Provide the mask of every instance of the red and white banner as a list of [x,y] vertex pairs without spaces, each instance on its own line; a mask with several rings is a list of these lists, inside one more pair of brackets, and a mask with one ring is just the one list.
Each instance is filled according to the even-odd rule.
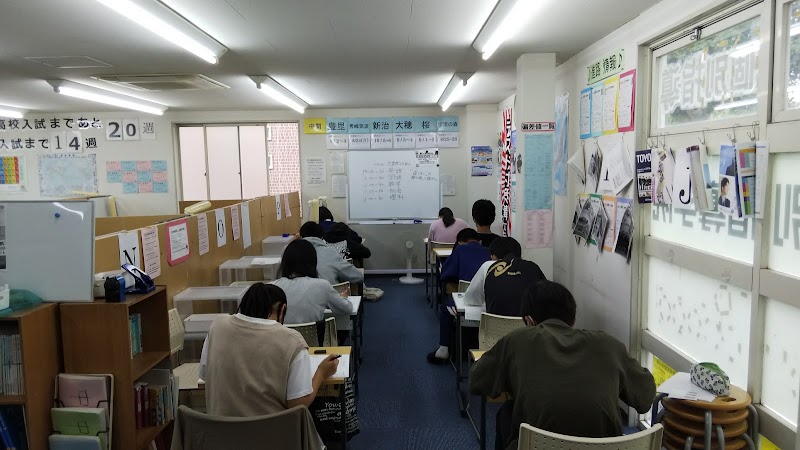
[[500,151],[500,196],[501,206],[502,232],[503,236],[510,236],[512,227],[511,220],[511,193],[512,147],[513,107],[509,107],[502,112],[501,139],[502,147]]

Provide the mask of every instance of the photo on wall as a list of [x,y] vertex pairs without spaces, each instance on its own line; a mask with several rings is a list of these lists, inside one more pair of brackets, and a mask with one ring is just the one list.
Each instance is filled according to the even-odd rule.
[[573,234],[588,243],[592,225],[594,220],[594,211],[592,207],[591,202],[587,200],[583,204],[579,215],[578,216],[573,232]]
[[672,149],[662,146],[654,149],[651,160],[652,166],[652,181],[653,191],[652,204],[664,204],[669,205],[673,204],[673,182],[675,161]]

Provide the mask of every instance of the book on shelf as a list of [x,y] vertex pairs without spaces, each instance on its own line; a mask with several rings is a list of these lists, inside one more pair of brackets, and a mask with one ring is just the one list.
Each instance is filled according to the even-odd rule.
[[63,408],[51,408],[51,418],[54,432],[64,435],[81,436],[97,436],[100,441],[101,449],[108,449],[108,425],[105,408],[69,407]]
[[49,437],[49,446],[50,450],[102,450],[102,442],[98,436],[79,436],[55,434]]
[[0,370],[0,394],[5,395],[24,395],[25,391],[23,371],[21,355],[21,339],[19,334],[6,331],[0,334],[0,364],[2,364],[2,370]]
[[23,450],[27,450],[28,446],[24,408],[22,405],[5,405],[0,407],[0,441],[5,449]]
[[134,396],[137,428],[162,425],[174,420],[176,412],[176,403],[177,387],[176,380],[169,369],[154,369],[142,377],[141,381],[134,384]]
[[132,358],[139,354],[143,351],[142,342],[141,314],[136,313],[129,316],[130,339],[131,349],[131,356]]

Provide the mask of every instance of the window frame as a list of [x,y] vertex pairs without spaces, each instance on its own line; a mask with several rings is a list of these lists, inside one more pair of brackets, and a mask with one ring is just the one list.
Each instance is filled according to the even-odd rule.
[[772,122],[775,123],[796,121],[800,120],[800,106],[793,109],[787,109],[786,104],[787,99],[788,77],[787,67],[789,63],[789,40],[790,36],[788,32],[788,10],[790,5],[795,0],[776,0],[775,11],[774,9],[775,18],[774,49],[772,91],[773,100],[772,103]]
[[[689,34],[668,43],[651,47],[650,60],[650,69],[652,76],[650,86],[650,136],[676,134],[695,132],[699,132],[705,129],[728,129],[757,121],[762,104],[761,100],[762,94],[765,90],[761,85],[761,76],[757,76],[758,86],[756,92],[757,105],[756,113],[733,118],[710,121],[705,121],[665,127],[660,127],[659,105],[660,73],[658,65],[659,57],[686,46],[694,42]],[[711,35],[756,17],[762,16],[759,23],[760,31],[760,44],[758,52],[758,73],[769,68],[763,63],[766,52],[765,39],[765,29],[770,28],[764,26],[765,20],[762,9],[757,4],[717,21],[705,21],[708,25],[698,24],[697,26],[702,30],[701,37]],[[730,12],[726,10],[714,16],[717,17],[726,15]],[[713,127],[707,127],[709,123]]]

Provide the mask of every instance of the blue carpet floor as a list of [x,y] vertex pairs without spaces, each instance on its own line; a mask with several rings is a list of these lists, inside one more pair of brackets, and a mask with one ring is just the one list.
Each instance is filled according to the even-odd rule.
[[[379,302],[365,304],[363,363],[359,370],[358,414],[361,432],[351,439],[348,447],[357,450],[398,449],[479,449],[477,437],[468,420],[460,415],[455,390],[455,372],[450,365],[431,365],[426,360],[426,354],[438,347],[438,319],[426,302],[424,284],[410,286],[401,284],[394,278],[383,277],[379,278],[369,277],[368,286],[379,287],[386,292]],[[490,404],[487,408],[487,448],[494,449],[494,420],[496,406]],[[478,408],[476,403],[471,409],[477,418]]]

